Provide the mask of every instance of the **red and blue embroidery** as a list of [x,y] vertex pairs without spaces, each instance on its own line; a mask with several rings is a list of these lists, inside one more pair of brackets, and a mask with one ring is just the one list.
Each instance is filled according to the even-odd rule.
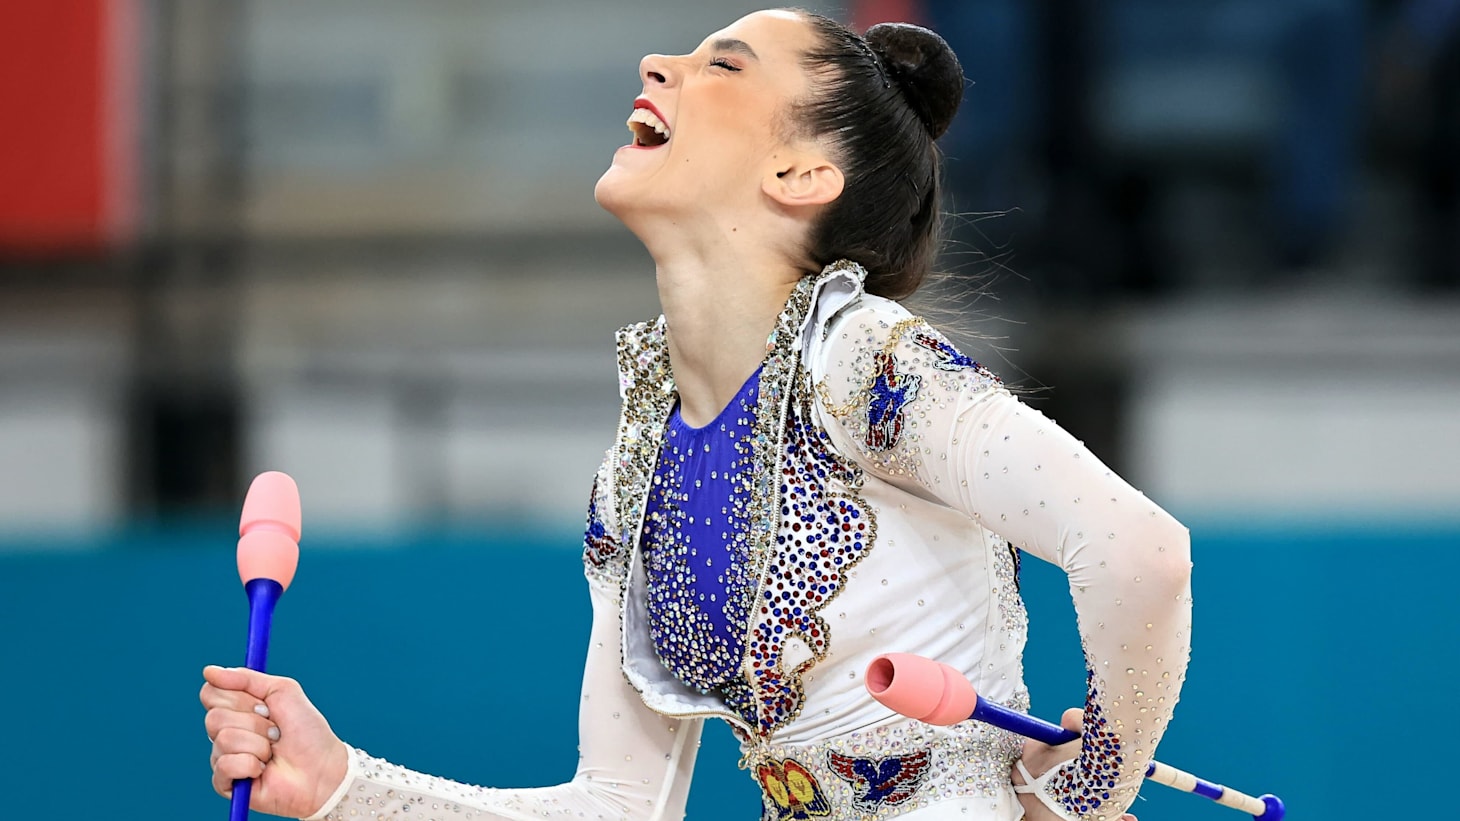
[[815,776],[803,765],[793,759],[786,759],[782,761],[770,761],[756,767],[756,778],[762,787],[765,813],[763,817],[772,821],[796,821],[831,816],[831,806]]
[[978,368],[978,363],[960,352],[947,341],[931,333],[921,332],[912,335],[912,341],[917,345],[933,352],[937,357],[934,367],[947,371],[954,371],[966,368]]
[[[746,648],[750,663],[748,689],[728,688],[726,702],[749,720],[763,738],[795,718],[806,700],[800,677],[810,666],[825,657],[830,647],[830,628],[819,612],[845,588],[847,572],[867,555],[875,540],[875,516],[858,497],[834,492],[827,484],[832,481],[854,486],[857,480],[854,469],[841,461],[831,449],[826,433],[807,420],[809,408],[799,407],[789,415],[782,455],[779,492],[781,522],[775,536],[774,551],[761,573],[761,590],[750,614],[754,624]],[[784,657],[785,643],[793,636],[805,643],[812,656],[791,667]]]
[[852,785],[856,792],[854,803],[858,809],[867,812],[874,812],[882,806],[900,804],[912,797],[930,771],[931,753],[927,749],[908,755],[874,759],[851,757],[834,752],[828,752],[828,763],[835,774]]
[[596,568],[603,568],[620,550],[620,542],[608,533],[597,508],[598,485],[595,481],[590,499],[584,541],[584,562]]
[[957,350],[954,346],[935,332],[925,331],[912,334],[911,342],[933,353],[935,357],[933,365],[936,369],[947,371],[957,371],[967,369],[977,370],[998,382],[1003,380],[971,358]]
[[900,439],[904,425],[903,409],[916,398],[922,379],[917,374],[898,373],[896,369],[896,358],[892,352],[879,352],[874,361],[875,376],[868,393],[868,427],[865,439],[866,446],[872,451],[883,451],[894,447]]
[[1081,752],[1077,760],[1061,769],[1045,786],[1045,791],[1071,813],[1082,816],[1098,809],[1111,797],[1111,792],[1117,785],[1123,758],[1123,745],[1119,735],[1111,729],[1098,700],[1099,694],[1094,684],[1094,671],[1087,671],[1088,688],[1081,740]]

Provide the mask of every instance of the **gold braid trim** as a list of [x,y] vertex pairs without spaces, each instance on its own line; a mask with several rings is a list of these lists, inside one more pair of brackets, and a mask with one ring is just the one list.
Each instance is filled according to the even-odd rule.
[[[834,402],[825,379],[817,383],[816,391],[824,407],[834,418],[843,419],[852,415],[863,406],[865,393],[870,390],[876,378],[876,372],[865,377],[846,402],[839,405]],[[880,354],[891,356],[904,335],[913,328],[926,323],[922,317],[910,317],[896,323],[891,327],[888,337],[884,342]]]

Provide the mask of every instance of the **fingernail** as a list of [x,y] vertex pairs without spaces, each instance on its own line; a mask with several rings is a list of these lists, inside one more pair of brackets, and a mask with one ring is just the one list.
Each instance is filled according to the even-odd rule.
[[254,710],[257,714],[265,718],[270,717],[270,711],[266,704],[261,703],[254,706]]
[[270,740],[276,742],[280,740],[280,732],[277,726],[270,726],[267,731],[267,735]]

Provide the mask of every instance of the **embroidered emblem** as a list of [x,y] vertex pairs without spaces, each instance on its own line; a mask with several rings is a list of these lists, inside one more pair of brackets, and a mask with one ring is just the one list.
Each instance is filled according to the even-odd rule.
[[899,804],[911,798],[929,772],[931,756],[930,751],[922,750],[910,755],[873,759],[850,757],[834,752],[828,752],[828,763],[835,774],[852,785],[856,791],[855,805],[864,812],[875,812],[880,806]]
[[767,812],[775,811],[774,821],[787,821],[831,816],[831,807],[814,775],[794,759],[786,759],[782,761],[771,761],[756,767],[756,777],[762,788]]
[[1003,383],[998,376],[971,358],[957,350],[953,345],[935,331],[930,329],[914,333],[910,339],[913,343],[932,352],[936,358],[933,364],[936,369],[955,372],[966,369],[973,369],[997,383]]
[[620,543],[609,534],[598,511],[598,485],[595,481],[590,499],[584,541],[584,562],[596,568],[603,568],[605,564],[619,552]]
[[915,374],[897,374],[895,354],[886,351],[877,353],[875,361],[875,376],[869,390],[868,403],[868,427],[865,439],[866,446],[873,451],[883,451],[894,447],[900,439],[904,424],[903,409],[916,398],[922,378]]
[[976,361],[958,351],[955,347],[945,340],[931,333],[921,332],[912,335],[912,340],[915,344],[933,352],[937,357],[934,367],[947,371],[955,371],[967,368],[975,368],[980,367]]

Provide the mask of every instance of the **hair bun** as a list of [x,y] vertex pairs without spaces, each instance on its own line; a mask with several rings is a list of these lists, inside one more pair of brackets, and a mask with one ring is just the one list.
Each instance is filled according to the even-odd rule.
[[906,99],[935,140],[947,130],[963,98],[965,81],[961,65],[951,48],[943,38],[929,29],[905,23],[880,23],[868,29],[863,38],[882,61],[892,81],[896,82]]

